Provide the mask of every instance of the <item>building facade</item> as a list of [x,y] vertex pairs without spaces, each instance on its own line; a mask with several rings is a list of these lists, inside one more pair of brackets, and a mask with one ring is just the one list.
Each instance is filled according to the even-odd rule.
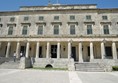
[[60,4],[52,5],[51,4],[47,6],[26,6],[20,7],[20,11],[14,11],[0,12],[0,57],[13,57],[13,54],[15,50],[18,58],[20,57],[20,52],[22,52],[25,57],[34,57],[38,59],[42,59],[46,58],[47,59],[51,58],[58,59],[67,59],[67,60],[71,58],[76,62],[90,62],[93,60],[105,60],[103,59],[112,60],[117,60],[118,54],[118,8],[110,9],[112,8],[106,9],[100,9],[96,7],[96,4],[73,5],[58,5]]

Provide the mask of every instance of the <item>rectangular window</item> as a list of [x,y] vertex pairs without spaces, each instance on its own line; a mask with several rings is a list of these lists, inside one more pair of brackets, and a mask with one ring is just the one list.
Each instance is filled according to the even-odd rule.
[[70,16],[70,20],[75,20],[75,16]]
[[70,25],[70,34],[73,35],[75,34],[75,25]]
[[54,35],[58,35],[59,33],[59,25],[54,25]]
[[59,20],[59,16],[54,16],[54,20]]
[[14,22],[15,21],[15,17],[11,17],[10,20],[10,22]]
[[13,33],[13,27],[9,27],[8,31],[8,35],[12,35]]
[[27,30],[28,26],[23,26],[22,33],[22,35],[27,35]]
[[38,35],[42,35],[43,33],[43,26],[41,24],[38,28]]
[[92,25],[87,25],[87,34],[92,34]]
[[28,21],[29,19],[28,15],[27,17],[24,17],[24,21]]
[[1,19],[0,17],[0,21],[1,23]]
[[109,26],[107,25],[103,25],[104,33],[105,34],[109,34]]
[[44,17],[43,16],[39,16],[39,20],[42,21],[44,20]]
[[87,15],[86,18],[86,20],[91,20],[91,15]]
[[108,20],[108,17],[106,16],[102,16],[103,21],[104,20]]

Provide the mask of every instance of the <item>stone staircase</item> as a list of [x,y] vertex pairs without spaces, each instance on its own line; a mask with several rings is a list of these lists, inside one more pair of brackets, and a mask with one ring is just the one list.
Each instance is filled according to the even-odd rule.
[[13,59],[7,59],[1,64],[0,65],[0,69],[18,69],[19,67],[20,60],[18,58],[14,63]]
[[104,68],[101,67],[99,63],[94,63],[87,62],[83,63],[75,63],[75,70],[78,71],[92,72],[104,72]]

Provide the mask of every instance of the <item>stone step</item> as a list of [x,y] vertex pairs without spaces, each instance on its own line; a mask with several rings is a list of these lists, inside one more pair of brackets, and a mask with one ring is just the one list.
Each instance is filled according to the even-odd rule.
[[75,67],[76,71],[86,71],[95,72],[99,71],[100,72],[104,72],[104,69],[99,65],[101,64],[95,63],[75,63]]
[[8,61],[6,62],[5,62],[0,65],[0,69],[18,69],[19,67],[19,63],[21,62],[17,61],[16,62],[12,61]]

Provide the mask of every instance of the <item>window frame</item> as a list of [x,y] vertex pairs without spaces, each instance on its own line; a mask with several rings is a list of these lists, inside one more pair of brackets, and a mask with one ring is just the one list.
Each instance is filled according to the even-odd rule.
[[54,16],[54,20],[59,20],[59,16]]
[[[55,35],[59,35],[59,31],[60,25],[56,25],[58,24],[54,25],[53,26],[53,34]],[[57,28],[57,26],[58,26],[58,27]]]
[[[43,35],[43,31],[44,27],[43,25],[39,25],[38,27],[38,31],[37,34],[39,35]],[[40,28],[40,26],[41,26],[41,27]]]
[[8,35],[13,35],[13,26],[9,26],[8,31]]
[[91,20],[91,15],[86,15],[86,20]]
[[39,21],[44,21],[44,16],[39,16],[39,20],[38,18]]
[[70,15],[70,20],[75,20],[75,15]]
[[[28,33],[28,26],[26,25],[24,25],[22,29],[22,35],[27,35]],[[25,30],[25,28],[26,28],[26,29]]]
[[11,17],[10,20],[10,22],[14,22],[15,21],[15,17]]
[[107,15],[103,15],[102,18],[102,20],[108,20],[108,16]]
[[74,25],[70,25],[70,35],[75,35],[76,33],[76,25],[72,24]]
[[[110,34],[109,29],[109,25],[103,25],[103,33],[106,35]],[[106,26],[107,26],[107,27],[106,28]]]
[[24,21],[28,21],[29,20],[29,16],[25,16],[24,19]]
[[89,35],[93,34],[93,26],[91,25],[87,25],[87,35]]

